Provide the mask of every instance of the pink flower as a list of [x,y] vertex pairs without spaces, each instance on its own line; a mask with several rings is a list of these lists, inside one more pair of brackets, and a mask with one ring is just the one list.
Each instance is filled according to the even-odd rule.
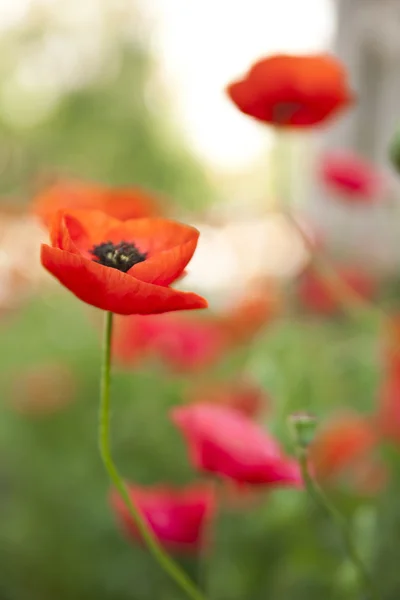
[[325,185],[347,202],[352,203],[368,204],[380,200],[386,191],[386,182],[383,175],[376,167],[365,160],[361,157],[349,151],[344,150],[326,153],[321,162],[321,178]]
[[235,409],[203,403],[172,409],[172,420],[181,430],[188,444],[191,458],[195,466],[202,471],[214,473],[237,482],[257,485],[282,486],[301,486],[301,479],[297,463],[283,455],[279,446],[275,440],[267,434],[256,424]]
[[[168,549],[179,551],[195,551],[201,548],[206,541],[203,534],[206,523],[213,516],[215,509],[215,495],[213,487],[207,484],[192,484],[180,489],[158,485],[150,487],[145,487],[129,484],[129,493],[132,500],[138,508],[160,542]],[[110,497],[111,504],[121,525],[129,537],[140,540],[141,536],[123,500],[116,490],[112,490]]]
[[213,320],[201,319],[194,319],[181,315],[164,314],[158,315],[121,317],[117,322],[114,341],[113,354],[119,362],[126,365],[133,364],[142,358],[151,355],[159,358],[175,371],[181,372],[205,368],[218,360],[221,356],[225,347],[223,335],[219,326]]

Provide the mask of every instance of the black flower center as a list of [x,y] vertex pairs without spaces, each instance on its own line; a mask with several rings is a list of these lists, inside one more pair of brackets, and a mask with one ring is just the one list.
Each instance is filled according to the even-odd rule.
[[135,245],[135,244],[122,241],[117,244],[108,241],[93,247],[90,251],[95,257],[93,260],[98,263],[105,266],[117,269],[123,272],[127,272],[134,265],[144,261],[147,257],[147,253],[141,253]]

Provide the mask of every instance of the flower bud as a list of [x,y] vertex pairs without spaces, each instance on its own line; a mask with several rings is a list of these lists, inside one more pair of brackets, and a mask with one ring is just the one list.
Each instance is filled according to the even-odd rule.
[[306,412],[297,412],[289,416],[289,423],[291,427],[293,438],[296,446],[304,450],[307,449],[311,442],[313,441],[317,422],[316,416]]
[[392,138],[390,142],[389,151],[389,157],[392,164],[396,171],[400,174],[400,126]]

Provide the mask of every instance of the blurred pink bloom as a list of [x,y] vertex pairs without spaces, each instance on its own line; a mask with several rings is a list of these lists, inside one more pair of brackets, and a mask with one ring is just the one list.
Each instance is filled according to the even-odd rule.
[[[208,522],[214,514],[216,502],[214,487],[208,484],[193,484],[179,489],[158,485],[150,487],[145,487],[132,484],[128,486],[131,498],[152,529],[159,541],[168,549],[176,551],[197,551],[209,541],[204,539],[204,530]],[[123,528],[130,537],[140,540],[141,536],[123,500],[116,490],[112,490],[110,497],[111,504],[117,517]]]
[[386,181],[382,173],[372,164],[368,162],[360,156],[346,150],[326,153],[322,158],[320,167],[322,180],[326,186],[334,192],[343,200],[350,203],[368,204],[382,199],[386,191]]
[[237,482],[274,487],[285,486],[301,486],[301,478],[296,461],[284,456],[277,442],[257,425],[235,409],[203,403],[173,409],[171,418],[182,432],[188,444],[190,455],[195,467],[203,471],[214,473]]
[[159,315],[121,317],[117,320],[116,325],[113,348],[113,355],[119,362],[125,365],[131,365],[149,356],[154,356],[160,358],[172,369],[179,372],[205,368],[218,360],[222,355],[224,348],[224,337],[217,323],[212,320],[193,318],[180,314],[165,314]]

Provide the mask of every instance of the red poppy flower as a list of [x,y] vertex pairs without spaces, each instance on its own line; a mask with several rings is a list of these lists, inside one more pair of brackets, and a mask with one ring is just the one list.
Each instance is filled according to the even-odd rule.
[[226,338],[232,344],[240,344],[249,342],[266,326],[276,317],[279,311],[281,302],[277,289],[268,282],[260,282],[251,287],[246,295],[237,305],[233,307],[221,318],[221,322]]
[[352,486],[364,491],[375,491],[383,484],[385,477],[383,465],[379,464],[373,453],[378,443],[378,434],[372,420],[354,413],[339,415],[326,425],[316,436],[310,448],[310,460],[318,479],[325,482],[348,477]]
[[221,384],[205,385],[201,386],[191,393],[190,399],[192,403],[197,404],[205,401],[209,404],[233,408],[249,418],[254,418],[262,411],[270,407],[270,401],[266,393],[260,387],[245,379],[240,379],[228,384]]
[[[179,489],[175,489],[165,486],[141,487],[137,485],[129,485],[129,493],[132,499],[160,542],[168,549],[178,551],[197,551],[206,544],[204,533],[205,527],[214,514],[215,508],[215,494],[213,488],[208,485],[195,484]],[[123,500],[114,489],[110,497],[112,506],[123,528],[130,537],[140,540],[141,536]]]
[[240,483],[274,487],[283,486],[298,486],[302,484],[297,462],[284,456],[275,440],[261,430],[257,425],[235,409],[203,403],[176,408],[172,412],[172,419],[182,432],[188,444],[191,458],[195,466],[202,471],[214,473]]
[[390,375],[384,382],[379,394],[379,400],[377,414],[377,420],[378,428],[383,436],[396,442],[400,442],[400,373]]
[[389,379],[395,377],[400,378],[400,314],[393,314],[385,320],[384,345],[384,367]]
[[93,306],[120,314],[147,314],[207,307],[206,301],[195,294],[176,290],[169,287],[182,273],[194,253],[199,235],[197,229],[171,221],[160,219],[137,219],[122,222],[97,211],[72,211],[68,214],[60,212],[51,229],[51,246],[42,244],[41,258],[43,266],[80,299]]
[[325,121],[352,103],[353,95],[348,86],[345,68],[335,57],[328,55],[293,56],[287,55],[276,55],[261,60],[254,64],[244,78],[229,85],[227,89],[227,93],[240,110],[258,120],[279,127],[310,127]]
[[379,201],[383,196],[385,191],[385,180],[382,173],[373,165],[350,151],[337,151],[325,154],[321,162],[321,174],[322,180],[326,186],[338,195],[342,199],[351,203],[367,204],[375,201]]
[[[300,276],[298,289],[298,293],[301,304],[309,311],[317,314],[326,315],[332,314],[340,310],[341,306],[340,302],[331,288],[328,282],[324,281],[322,277],[311,268]],[[335,270],[343,281],[353,290],[363,298],[368,299],[372,297],[376,290],[376,283],[368,274],[356,268],[346,267],[340,267]]]
[[121,220],[149,217],[154,217],[160,214],[159,202],[153,195],[138,188],[110,188],[93,183],[70,180],[63,180],[57,182],[40,193],[34,201],[33,206],[33,211],[43,222],[47,227],[51,226],[52,219],[56,216],[59,210],[69,211],[74,209],[91,210],[99,210]]
[[187,315],[179,314],[140,316],[135,315],[119,318],[116,323],[113,347],[113,355],[121,364],[130,365],[147,356],[154,356],[160,358],[172,371],[183,372],[203,369],[211,365],[220,358],[225,347],[224,339],[219,326],[212,319],[191,318]]

